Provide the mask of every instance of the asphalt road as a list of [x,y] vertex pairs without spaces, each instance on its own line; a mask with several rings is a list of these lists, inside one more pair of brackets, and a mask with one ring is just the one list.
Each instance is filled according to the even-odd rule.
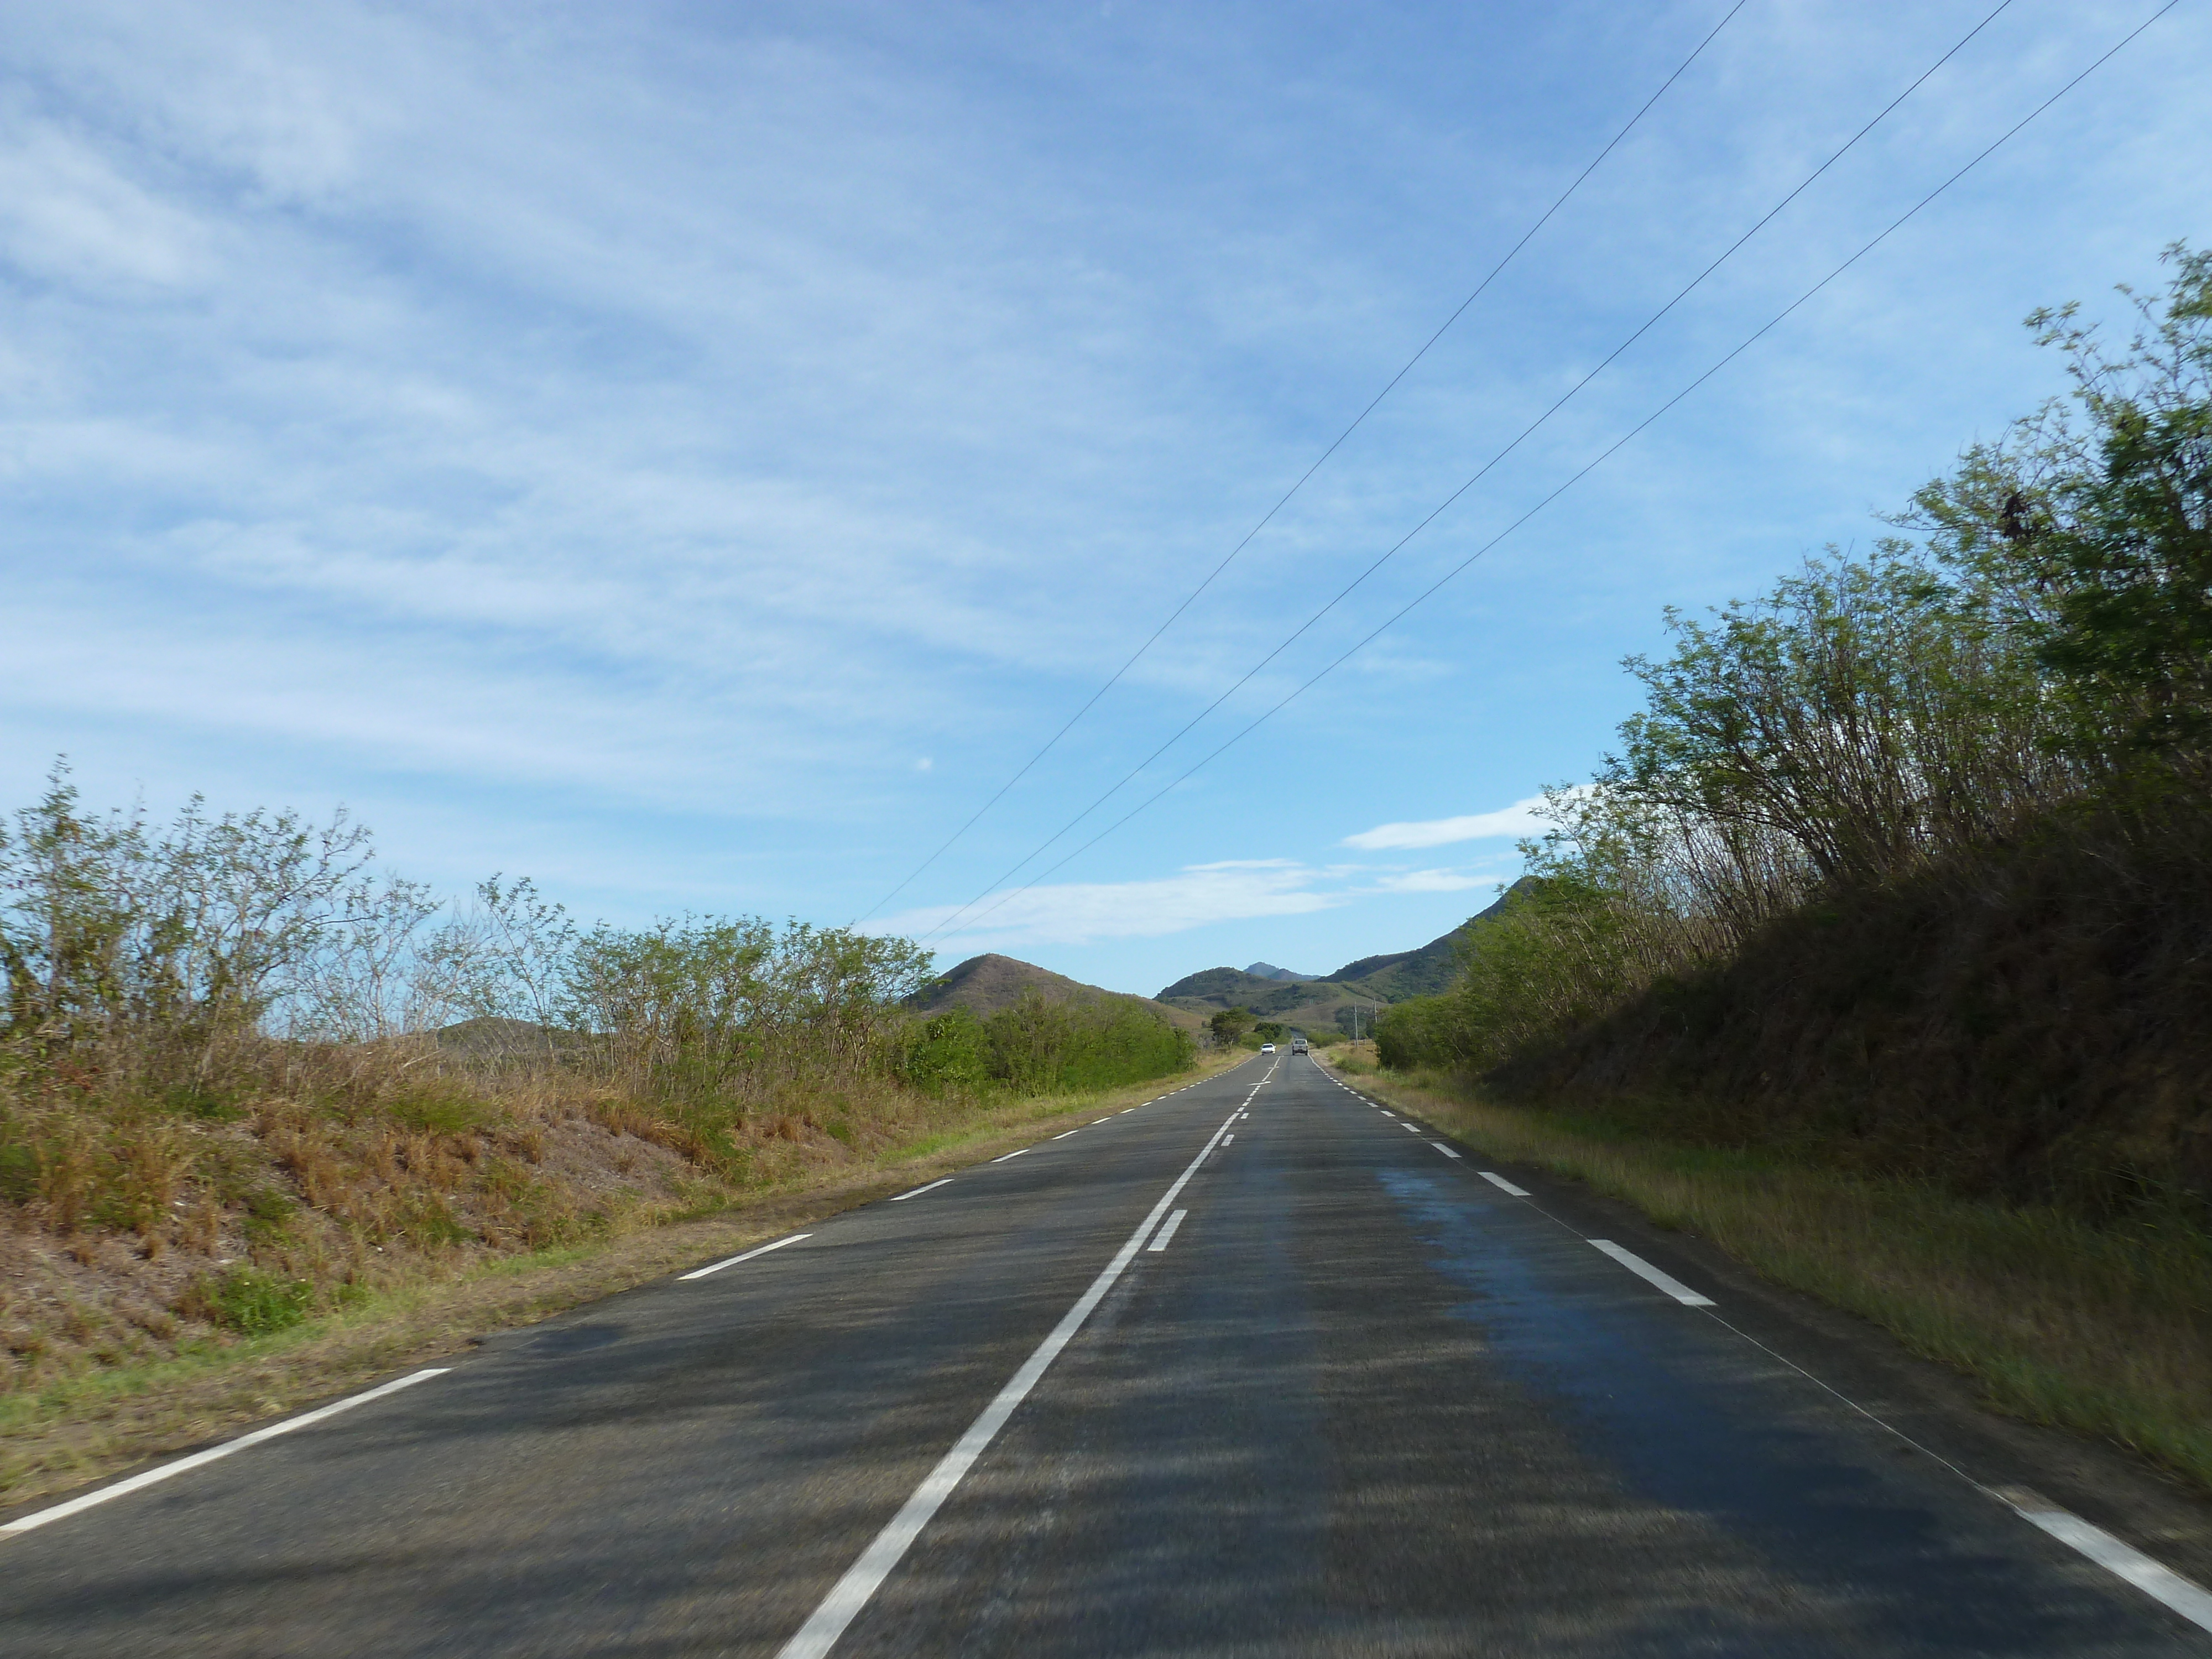
[[439,1376],[0,1542],[0,1653],[43,1655],[2212,1655],[2212,1637],[1979,1486],[2018,1473],[1954,1468],[1782,1357],[1788,1342],[1650,1236],[1620,1256],[1595,1247],[1569,1192],[1478,1164],[1291,1055],[1249,1064],[896,1201],[877,1202],[704,1277],[672,1279],[488,1344]]

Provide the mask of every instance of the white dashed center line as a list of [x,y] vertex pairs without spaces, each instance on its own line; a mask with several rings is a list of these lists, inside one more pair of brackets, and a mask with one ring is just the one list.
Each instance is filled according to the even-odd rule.
[[779,1659],[825,1659],[850,1621],[857,1616],[1060,1353],[1116,1283],[1157,1224],[1194,1176],[1227,1126],[1225,1120],[1075,1304],[823,1598],[803,1626],[780,1650]]

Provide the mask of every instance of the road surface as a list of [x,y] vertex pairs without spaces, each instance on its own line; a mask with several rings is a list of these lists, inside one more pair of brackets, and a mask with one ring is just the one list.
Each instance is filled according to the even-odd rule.
[[[0,1536],[0,1653],[33,1656],[520,1655],[1249,1655],[1837,1656],[2212,1654],[2183,1583],[2075,1535],[1990,1470],[1904,1437],[1789,1358],[1789,1340],[1650,1231],[1594,1243],[1589,1201],[1527,1173],[1498,1170],[1362,1097],[1301,1055],[1255,1060],[699,1276],[673,1278],[488,1343],[434,1376],[150,1485]],[[2164,1602],[2118,1575],[2147,1569]]]

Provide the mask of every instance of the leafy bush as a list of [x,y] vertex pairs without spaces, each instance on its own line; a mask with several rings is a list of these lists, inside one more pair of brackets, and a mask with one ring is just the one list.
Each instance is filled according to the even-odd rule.
[[1189,1067],[1196,1053],[1189,1036],[1133,1002],[1099,1000],[1051,1000],[1033,991],[982,1021],[957,1007],[908,1027],[900,1047],[900,1067],[908,1082],[931,1093],[997,1087],[1019,1093],[1102,1089],[1162,1077]]
[[459,1134],[480,1127],[495,1116],[496,1109],[455,1080],[433,1079],[389,1094],[377,1103],[383,1114],[399,1125],[426,1133],[447,1135]]
[[909,1084],[930,1095],[984,1089],[994,1080],[992,1045],[981,1021],[964,1006],[956,1006],[927,1019],[911,1024],[902,1036],[897,1054],[898,1070]]
[[269,1334],[295,1326],[306,1319],[314,1304],[314,1287],[305,1280],[287,1280],[252,1267],[238,1267],[218,1277],[202,1277],[180,1302],[179,1311],[205,1318],[213,1323],[248,1336]]

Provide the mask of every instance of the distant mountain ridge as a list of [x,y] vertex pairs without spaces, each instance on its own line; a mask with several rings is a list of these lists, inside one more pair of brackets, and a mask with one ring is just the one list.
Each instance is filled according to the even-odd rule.
[[1052,1001],[1110,1000],[1137,1004],[1180,1028],[1194,1030],[1202,1022],[1202,1017],[1188,1009],[1167,1006],[1155,1000],[1089,985],[1023,961],[996,953],[984,953],[961,963],[906,1000],[904,1006],[922,1015],[939,1013],[957,1005],[983,1018],[1018,1002],[1024,993],[1033,990]]
[[1188,975],[1161,990],[1155,1001],[1204,1017],[1225,1008],[1242,1006],[1263,1018],[1305,1025],[1334,1025],[1339,1010],[1351,1005],[1370,1007],[1437,994],[1449,987],[1456,971],[1455,942],[1465,931],[1494,915],[1510,895],[1509,891],[1468,921],[1413,951],[1363,957],[1324,978],[1297,977],[1263,962],[1244,969],[1219,966]]

